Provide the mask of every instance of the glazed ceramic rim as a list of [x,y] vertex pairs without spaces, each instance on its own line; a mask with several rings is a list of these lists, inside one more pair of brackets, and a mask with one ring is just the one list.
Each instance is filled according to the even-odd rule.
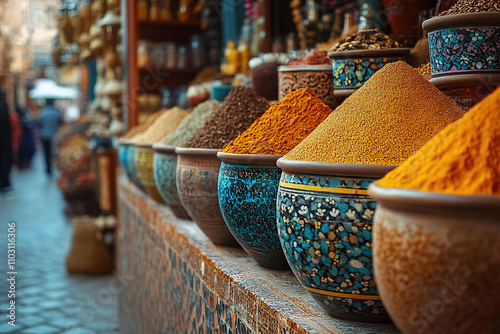
[[395,165],[376,165],[354,164],[329,163],[308,161],[290,160],[282,158],[277,161],[277,165],[286,173],[303,174],[310,174],[330,176],[343,176],[360,177],[381,178],[396,167]]
[[399,56],[404,57],[410,55],[410,48],[390,48],[386,49],[367,49],[357,50],[339,51],[329,52],[328,57],[335,60],[359,58],[373,57],[380,56],[388,57],[393,56]]
[[500,206],[500,196],[493,196],[479,195],[475,196],[463,195],[454,195],[406,189],[392,188],[388,188],[372,183],[368,189],[369,195],[387,207],[395,209],[401,209],[420,212],[444,212],[449,211],[447,214],[455,216],[464,214],[469,215],[493,217],[498,221],[498,215],[497,211]]
[[332,65],[327,64],[329,65],[287,65],[279,66],[278,68],[278,72],[304,72],[308,71],[310,72],[314,71],[321,72],[327,71],[325,72],[331,72],[332,70]]
[[360,88],[363,86],[358,86],[360,87],[348,88],[340,88],[335,87],[333,93],[334,96],[340,98],[347,98],[354,93]]
[[276,165],[276,163],[283,155],[268,155],[246,154],[235,154],[222,152],[218,152],[217,156],[223,163],[238,164],[246,164],[269,165]]
[[123,139],[119,139],[118,144],[120,146],[129,146],[134,144],[129,140]]
[[175,153],[177,153],[180,157],[180,155],[189,156],[210,157],[217,158],[217,153],[220,152],[220,149],[195,148],[194,148],[176,147],[175,149]]
[[423,22],[422,27],[424,31],[430,32],[434,30],[438,30],[439,28],[462,27],[465,25],[477,27],[486,26],[490,24],[498,24],[500,21],[500,12],[478,12],[476,13],[469,13],[453,14],[442,16],[437,16],[427,20]]
[[174,155],[176,154],[175,150],[176,148],[175,146],[171,146],[160,143],[156,143],[152,145],[152,149],[153,148],[155,152],[165,154]]
[[483,74],[462,74],[443,76],[432,78],[430,79],[430,83],[439,88],[466,88],[470,86],[481,85],[500,85],[500,74],[489,74],[485,73]]
[[139,148],[148,149],[152,149],[152,145],[154,144],[146,143],[136,143],[135,146]]

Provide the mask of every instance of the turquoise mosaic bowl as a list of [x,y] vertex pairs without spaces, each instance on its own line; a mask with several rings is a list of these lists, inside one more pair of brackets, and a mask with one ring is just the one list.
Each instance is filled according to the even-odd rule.
[[276,198],[281,170],[276,166],[276,162],[280,156],[272,155],[256,155],[232,154],[219,152],[217,156],[222,160],[218,180],[218,198],[222,216],[229,230],[244,250],[262,267],[281,270],[289,268],[281,247],[276,228]]
[[424,22],[422,28],[428,32],[431,70],[432,77],[465,74],[500,74],[500,13],[494,12],[485,13],[470,13],[450,15],[439,17],[435,17]]
[[367,322],[389,322],[390,319],[383,305],[376,286],[372,256],[372,235],[373,217],[378,203],[368,195],[367,189],[370,183],[382,177],[396,166],[377,166],[334,164],[309,162],[280,159],[277,164],[283,171],[280,180],[277,199],[277,221],[279,238],[288,263],[301,284],[330,315],[342,319]]
[[175,147],[168,146],[161,144],[153,144],[154,153],[153,158],[153,167],[154,181],[157,189],[165,204],[169,206],[175,216],[181,219],[190,219],[181,202],[177,188],[176,179],[177,181],[177,155],[175,152]]
[[333,59],[332,63],[333,71],[333,83],[334,89],[345,89],[351,91],[360,87],[373,76],[372,75],[389,63],[406,60],[410,52],[410,48],[393,48],[391,49],[363,50],[341,51],[328,53],[328,56]]
[[118,153],[118,160],[123,173],[127,176],[127,178],[131,179],[131,175],[129,170],[128,167],[128,152],[130,145],[131,144],[125,141],[121,141],[119,142]]

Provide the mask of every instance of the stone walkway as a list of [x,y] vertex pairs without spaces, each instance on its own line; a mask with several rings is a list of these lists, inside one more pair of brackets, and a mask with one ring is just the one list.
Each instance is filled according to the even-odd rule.
[[[121,285],[113,275],[99,276],[81,276],[69,275],[65,268],[65,259],[70,246],[72,234],[72,225],[63,213],[65,206],[62,196],[56,185],[56,177],[49,178],[44,174],[41,151],[38,151],[31,169],[21,171],[14,169],[12,176],[14,191],[0,195],[0,333],[13,333],[34,334],[57,333],[83,334],[98,333],[117,333],[117,290]],[[7,264],[8,249],[7,235],[9,222],[16,222],[16,253],[15,310],[15,328],[8,324],[7,309],[10,300],[8,293],[10,288],[7,281],[9,271]]]

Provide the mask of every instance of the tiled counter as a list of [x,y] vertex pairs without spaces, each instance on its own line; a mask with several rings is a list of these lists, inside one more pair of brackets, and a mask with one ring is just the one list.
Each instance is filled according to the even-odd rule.
[[327,315],[299,284],[291,271],[272,271],[260,267],[241,249],[214,246],[193,222],[176,219],[167,207],[157,204],[125,179],[121,178],[119,188],[120,221],[118,251],[118,270],[124,284],[119,294],[120,333],[322,333],[343,333],[347,334],[366,333],[399,333],[393,325],[358,323],[338,320]]

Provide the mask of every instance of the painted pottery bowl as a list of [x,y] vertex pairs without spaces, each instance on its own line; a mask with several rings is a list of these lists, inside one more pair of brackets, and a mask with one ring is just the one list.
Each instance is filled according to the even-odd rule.
[[296,66],[281,66],[278,68],[279,82],[279,100],[283,99],[287,94],[296,90],[309,87],[315,95],[331,108],[334,109],[339,105],[334,95],[333,78],[332,70],[330,65],[318,65]]
[[226,246],[237,246],[239,245],[234,238],[225,223],[220,211],[217,189],[218,178],[221,162],[217,157],[217,153],[221,150],[215,149],[183,148],[177,146],[176,151],[178,156],[177,169],[177,188],[182,204],[192,219],[209,239],[215,244]]
[[131,176],[130,171],[128,167],[128,152],[130,145],[131,144],[125,141],[121,141],[119,142],[118,153],[118,160],[123,173],[127,176],[127,178],[131,179]]
[[152,199],[160,203],[165,204],[156,186],[154,177],[153,166],[153,161],[154,151],[151,144],[136,144],[135,149],[135,160],[136,174],[139,179],[141,184]]
[[334,88],[349,89],[361,87],[365,82],[369,80],[374,73],[389,63],[406,60],[410,52],[410,48],[393,48],[389,49],[367,50],[338,51],[336,52],[329,52],[328,56],[333,59],[332,65],[333,67],[333,80]]
[[382,177],[396,166],[377,166],[322,163],[279,159],[277,164],[283,171],[280,181],[277,200],[277,222],[280,241],[289,264],[299,281],[328,313],[335,317],[348,320],[368,322],[390,322],[389,317],[382,304],[376,284],[372,259],[372,234],[373,216],[378,203],[367,194],[369,183]]
[[377,284],[385,306],[396,325],[406,333],[428,333],[435,334],[496,333],[500,333],[500,243],[497,238],[500,232],[500,221],[498,213],[500,206],[500,196],[466,196],[448,195],[410,190],[384,188],[374,184],[369,187],[370,194],[379,202],[374,221],[374,253]]
[[431,83],[444,93],[459,106],[465,110],[468,110],[478,103],[484,98],[493,92],[496,88],[500,86],[500,73],[498,74],[467,74],[439,77],[430,79]]
[[127,164],[126,171],[127,169],[129,176],[130,174],[130,180],[140,189],[145,191],[145,189],[140,180],[137,174],[137,169],[135,163],[135,156],[136,146],[134,143],[130,143],[130,144],[127,151],[127,161],[126,166]]
[[492,12],[484,13],[470,13],[450,15],[428,19],[423,24],[423,29],[428,32],[431,69],[432,77],[447,75],[483,73],[489,74],[500,73],[500,13]]
[[276,198],[281,170],[276,166],[276,162],[280,156],[272,155],[262,155],[232,154],[219,152],[218,156],[222,161],[219,174],[218,187],[219,202],[222,216],[232,234],[245,251],[262,267],[273,269],[289,269],[282,250],[276,229]]
[[176,181],[177,159],[177,155],[175,152],[175,147],[168,146],[158,143],[153,145],[154,154],[153,157],[153,168],[154,180],[156,187],[164,202],[164,203],[168,205],[176,217],[182,219],[191,219],[182,205],[177,189]]

